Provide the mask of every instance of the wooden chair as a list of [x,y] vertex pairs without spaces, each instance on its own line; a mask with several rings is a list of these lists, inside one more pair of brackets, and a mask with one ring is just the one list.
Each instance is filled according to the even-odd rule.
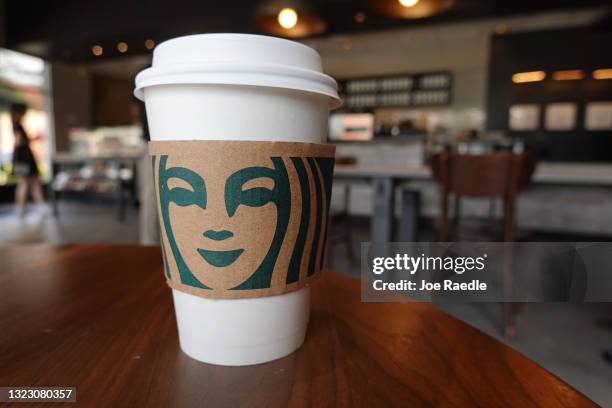
[[[345,246],[348,257],[351,263],[355,259],[355,255],[352,242],[352,230],[349,212],[351,190],[351,186],[347,183],[342,186],[344,191],[342,205],[340,206],[331,206],[329,213],[329,222],[328,227],[329,229],[327,241],[327,253],[326,257],[328,265],[331,265],[332,257],[332,250],[335,245],[342,244]],[[335,165],[354,165],[358,162],[354,157],[346,156],[340,156],[335,159]],[[335,185],[334,190],[340,186]]]
[[[440,184],[441,192],[441,205],[439,241],[448,241],[449,237],[448,206],[449,197],[452,193],[455,197],[455,226],[458,225],[460,207],[459,202],[461,196],[477,197],[490,199],[501,198],[504,203],[503,232],[504,242],[514,241],[515,235],[515,210],[518,191],[528,183],[535,169],[535,158],[530,154],[496,153],[484,155],[465,155],[445,153],[433,156],[430,162],[435,180]],[[516,333],[514,318],[517,307],[516,303],[504,302],[502,314],[504,335],[509,338],[515,337]],[[504,271],[504,290],[510,290],[513,286],[513,267],[510,259]]]
[[455,198],[456,220],[458,224],[459,210],[458,200],[463,196],[494,199],[499,197],[504,201],[503,234],[504,241],[514,241],[516,199],[519,190],[527,184],[535,169],[535,158],[530,154],[497,153],[482,155],[465,155],[449,153],[442,153],[432,157],[430,162],[435,180],[439,183],[441,191],[441,203],[439,241],[448,241],[450,233],[448,214],[449,199],[452,193]]

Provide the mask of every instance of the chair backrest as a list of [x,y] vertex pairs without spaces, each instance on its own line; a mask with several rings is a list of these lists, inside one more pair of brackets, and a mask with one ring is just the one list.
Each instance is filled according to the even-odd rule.
[[336,156],[335,159],[335,164],[338,165],[354,165],[357,163],[357,159],[355,157],[349,156]]
[[430,163],[435,179],[447,193],[454,193],[462,196],[485,197],[499,197],[512,195],[529,182],[535,168],[535,158],[530,153],[516,154],[505,152],[481,155],[469,155],[442,153],[432,157]]

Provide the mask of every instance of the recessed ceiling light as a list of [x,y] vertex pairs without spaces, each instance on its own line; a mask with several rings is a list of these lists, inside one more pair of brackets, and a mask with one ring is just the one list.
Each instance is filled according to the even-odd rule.
[[499,34],[503,34],[507,32],[507,25],[503,23],[496,25],[495,29],[495,33]]
[[91,50],[92,54],[96,56],[101,56],[103,53],[103,47],[99,45],[94,45]]
[[145,47],[150,50],[154,48],[155,47],[155,43],[154,40],[150,39],[147,39],[144,43]]
[[367,4],[375,11],[393,18],[417,19],[430,17],[447,11],[453,7],[456,0],[366,0]]
[[401,5],[408,8],[410,7],[414,7],[419,1],[420,0],[398,0]]
[[575,70],[565,70],[557,71],[553,72],[552,76],[553,80],[580,80],[584,78],[585,76],[584,71],[577,69]]
[[291,8],[284,8],[279,11],[277,18],[279,25],[285,29],[289,29],[293,28],[297,25],[298,21],[298,15],[296,11]]
[[598,69],[594,71],[593,71],[592,75],[594,79],[612,79],[612,69],[608,68],[609,69]]
[[512,76],[512,82],[516,83],[534,82],[541,81],[546,78],[546,72],[539,70],[541,71],[535,71],[523,72],[517,73]]
[[123,53],[127,52],[128,48],[128,44],[125,42],[119,42],[117,45],[117,50],[121,53]]
[[313,4],[304,0],[263,0],[259,4],[256,10],[254,21],[257,27],[262,31],[273,35],[285,37],[301,38],[319,34],[325,31],[327,24],[319,15]]

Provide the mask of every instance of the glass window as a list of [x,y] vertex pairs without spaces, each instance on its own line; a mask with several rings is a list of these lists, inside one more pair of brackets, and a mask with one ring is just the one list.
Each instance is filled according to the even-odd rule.
[[0,49],[0,164],[0,185],[15,182],[15,177],[11,175],[11,165],[14,146],[13,128],[8,108],[11,103],[22,103],[29,107],[23,119],[23,127],[31,140],[30,145],[31,149],[43,178],[48,177],[49,148],[52,135],[49,128],[48,113],[50,109],[50,97],[47,70],[47,65],[42,59],[6,49]]

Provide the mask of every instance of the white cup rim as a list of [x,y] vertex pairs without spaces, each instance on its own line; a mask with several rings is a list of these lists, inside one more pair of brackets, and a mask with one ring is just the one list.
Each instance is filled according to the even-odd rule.
[[[139,100],[144,100],[144,88],[157,85],[190,84],[245,85],[290,89],[324,95],[330,98],[330,109],[336,109],[342,105],[337,92],[337,83],[333,78],[320,71],[320,57],[315,50],[303,44],[273,37],[238,34],[205,34],[201,35],[181,37],[162,43],[154,51],[153,66],[142,71],[136,77],[134,94]],[[220,50],[221,58],[209,55],[220,49],[214,42],[229,40],[239,53],[241,47],[259,47],[254,61],[230,60],[233,56]],[[204,60],[198,59],[191,60],[179,57],[185,54],[185,45],[188,41],[189,46],[203,50],[214,49],[209,54],[204,53]],[[277,50],[283,48],[291,51],[294,58],[288,57],[286,61],[279,59]],[[173,53],[178,56],[181,62],[173,62],[171,58]],[[309,68],[300,67],[300,62],[306,62]],[[268,58],[273,59],[272,64]]]

